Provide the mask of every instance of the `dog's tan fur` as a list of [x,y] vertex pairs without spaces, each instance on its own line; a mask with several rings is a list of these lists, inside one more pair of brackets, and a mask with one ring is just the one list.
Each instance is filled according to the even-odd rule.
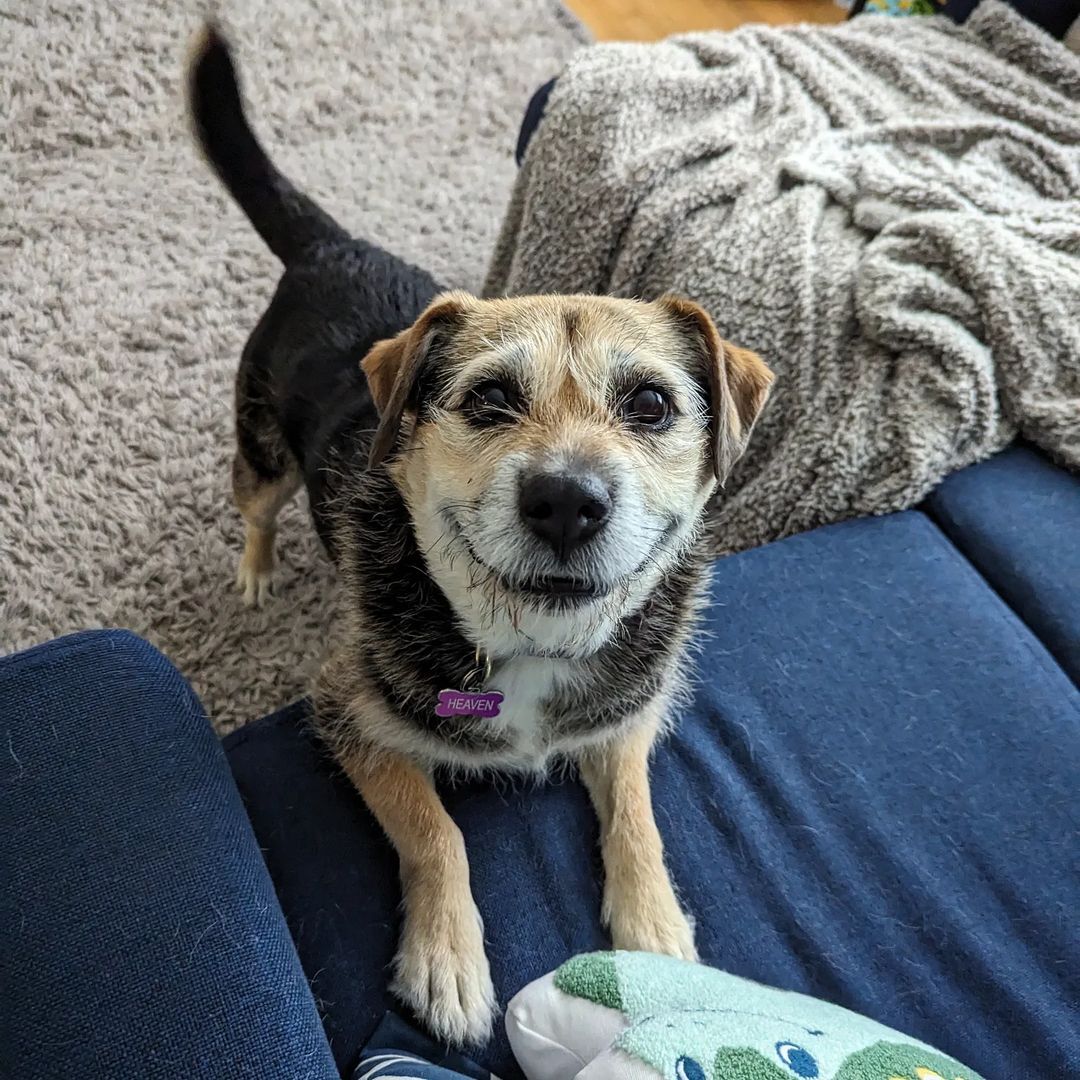
[[233,488],[234,500],[245,522],[245,543],[237,574],[237,586],[248,606],[260,606],[269,594],[274,564],[274,546],[277,516],[301,486],[302,481],[297,471],[291,470],[281,479],[271,482],[260,479],[239,453],[234,457],[233,476]]
[[[536,297],[483,301],[458,292],[439,297],[410,329],[375,346],[362,363],[382,421],[371,452],[373,465],[385,461],[409,508],[421,547],[431,541],[422,524],[430,498],[469,505],[484,496],[507,457],[535,458],[561,451],[616,462],[640,483],[643,502],[658,513],[696,518],[742,450],[773,378],[757,355],[722,342],[707,315],[695,305],[672,297],[652,304],[598,297]],[[346,770],[399,852],[404,896],[404,922],[394,988],[441,1033],[472,1040],[485,1036],[492,990],[461,836],[440,803],[426,771],[443,761],[470,767],[473,758],[434,746],[428,736],[399,723],[358,670],[357,654],[347,647],[325,667],[321,684],[329,709],[346,717],[330,738]],[[553,752],[576,757],[600,820],[605,880],[603,914],[616,946],[695,958],[692,926],[680,906],[664,865],[663,846],[651,809],[648,760],[681,681],[674,669],[657,695],[613,730],[576,740],[551,733],[539,760]],[[520,356],[529,407],[514,424],[477,431],[452,404],[420,421],[407,402],[434,336],[441,338],[440,369],[451,404],[509,357]],[[674,389],[680,420],[661,438],[641,438],[612,413],[612,389],[626,356]],[[699,360],[707,369],[710,420],[707,426],[692,368]],[[348,578],[364,575],[364,552],[344,552],[343,571]],[[470,586],[491,591],[491,609],[516,603],[492,581]],[[492,764],[530,763],[512,746]],[[497,654],[481,619],[475,639]],[[647,593],[654,585],[647,568],[640,587]],[[367,628],[357,622],[354,637],[362,641]],[[563,665],[573,680],[575,661]]]
[[[342,766],[395,847],[399,857],[404,915],[393,989],[439,1030],[454,1027],[454,1018],[447,1014],[456,1007],[473,1016],[490,1015],[494,1002],[480,919],[470,890],[468,866],[463,837],[441,803],[430,778],[402,754],[378,751],[341,758]],[[479,1037],[483,1031],[475,1030],[466,1034]]]
[[[492,578],[470,578],[465,593],[483,598],[471,615],[438,574],[442,527],[431,505],[475,505],[485,497],[507,459],[540,460],[559,453],[608,462],[638,485],[641,503],[658,517],[697,522],[716,487],[741,452],[771,383],[771,374],[758,356],[722,341],[705,312],[687,301],[666,298],[651,304],[600,297],[534,297],[481,301],[462,292],[439,296],[410,329],[375,345],[361,363],[381,420],[370,451],[372,467],[385,466],[408,508],[418,544],[462,623],[466,637],[494,656],[504,656],[528,605]],[[682,683],[681,667],[675,662],[645,706],[604,730],[564,731],[551,718],[525,717],[487,757],[406,723],[387,705],[365,668],[371,663],[393,671],[397,644],[371,634],[359,605],[349,611],[350,631],[324,667],[315,696],[324,737],[399,854],[405,913],[393,987],[443,1038],[479,1042],[489,1031],[494,998],[462,836],[439,800],[430,776],[435,766],[541,768],[551,757],[576,758],[600,820],[605,883],[603,914],[616,946],[695,958],[693,932],[668,876],[650,797],[647,761]],[[635,368],[672,389],[677,418],[661,438],[636,435],[613,411],[613,395],[630,357]],[[235,490],[249,530],[241,572],[256,592],[270,566],[274,516],[295,488],[291,478],[251,490],[244,475]],[[508,358],[517,359],[529,406],[514,423],[485,429],[470,425],[457,404],[489,373],[505,369]],[[557,661],[513,658],[512,652],[498,677],[528,683],[530,666],[558,665],[545,695],[588,678],[589,653]],[[410,398],[437,337],[444,402],[422,421]],[[611,625],[645,601],[665,571],[648,565],[612,599]],[[358,549],[345,516],[338,560],[346,586],[360,588],[370,569],[370,553]],[[689,615],[672,634],[682,642],[690,632]],[[706,374],[708,409],[702,403],[701,368]]]
[[[441,804],[430,777],[434,768],[544,770],[552,761],[578,761],[600,818],[606,876],[603,912],[617,945],[694,956],[693,934],[668,878],[649,796],[649,752],[685,682],[686,654],[708,573],[696,542],[707,502],[742,453],[772,378],[756,355],[725,343],[701,307],[674,297],[648,303],[604,297],[544,296],[482,301],[462,292],[442,293],[428,273],[347,232],[275,168],[245,118],[237,73],[225,38],[208,26],[190,62],[188,92],[195,136],[215,171],[286,269],[269,308],[247,341],[237,373],[234,495],[248,528],[237,580],[248,602],[261,602],[269,587],[277,513],[303,482],[316,529],[339,571],[345,625],[315,687],[315,726],[399,852],[405,914],[394,985],[441,1039],[481,1041],[490,1031],[495,999],[461,835]],[[447,716],[437,707],[445,690],[484,693],[500,710]]]
[[723,435],[708,462],[718,477],[725,475],[737,457],[762,406],[773,375],[756,354],[721,341],[709,317],[695,303],[668,297],[654,305],[603,297],[533,297],[479,301],[464,293],[449,293],[438,299],[412,329],[376,346],[362,364],[385,422],[375,450],[377,458],[385,454],[403,412],[410,363],[415,363],[434,322],[451,317],[460,318],[450,361],[460,386],[473,379],[500,350],[518,347],[528,356],[531,405],[527,419],[496,439],[481,437],[451,417],[426,429],[423,437],[392,468],[402,490],[418,498],[430,483],[466,498],[484,487],[493,465],[508,453],[566,445],[581,453],[619,451],[642,479],[650,505],[686,510],[707,498],[712,490],[702,483],[701,436],[691,423],[684,426],[680,437],[650,442],[633,438],[612,419],[607,396],[615,357],[621,349],[650,357],[658,373],[676,371],[685,382],[686,342],[669,313],[699,325],[704,347],[717,350],[712,382],[713,406],[723,413]]
[[662,841],[653,816],[648,769],[653,744],[666,718],[666,702],[653,700],[626,736],[582,753],[578,763],[600,823],[605,882],[602,915],[616,948],[658,953],[697,960],[692,927],[680,907],[664,863]]

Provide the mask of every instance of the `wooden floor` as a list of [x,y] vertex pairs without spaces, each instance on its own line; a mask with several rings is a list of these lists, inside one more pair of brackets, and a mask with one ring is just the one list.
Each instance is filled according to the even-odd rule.
[[844,18],[845,12],[831,0],[566,0],[567,4],[589,28],[598,40],[656,40],[674,33],[710,29],[730,29],[748,22],[766,22],[776,24],[806,21],[815,22],[838,22]]

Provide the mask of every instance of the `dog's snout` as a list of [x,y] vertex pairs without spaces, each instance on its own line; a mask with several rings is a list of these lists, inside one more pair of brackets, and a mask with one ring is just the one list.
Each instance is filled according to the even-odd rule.
[[534,475],[524,481],[521,488],[519,506],[521,517],[534,534],[551,545],[558,556],[564,559],[575,549],[597,533],[605,524],[611,509],[611,494],[600,478],[594,474],[546,474]]

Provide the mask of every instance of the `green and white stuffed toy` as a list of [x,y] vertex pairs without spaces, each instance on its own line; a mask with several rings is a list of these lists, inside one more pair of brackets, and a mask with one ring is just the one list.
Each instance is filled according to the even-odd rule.
[[926,1045],[840,1007],[803,995],[771,988],[698,964],[644,953],[606,952],[581,955],[523,989],[508,1005],[506,1023],[511,1046],[528,1080],[743,1080],[983,1080],[975,1072]]

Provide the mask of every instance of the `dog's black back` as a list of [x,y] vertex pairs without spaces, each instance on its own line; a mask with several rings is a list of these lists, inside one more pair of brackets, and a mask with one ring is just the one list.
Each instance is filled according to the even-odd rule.
[[275,483],[297,464],[309,492],[313,516],[324,542],[330,543],[323,507],[332,494],[334,472],[324,465],[347,448],[354,457],[358,430],[373,432],[379,419],[359,363],[373,345],[411,325],[441,288],[426,272],[372,244],[354,238],[274,167],[251,129],[244,114],[237,75],[227,43],[213,27],[208,29],[190,69],[189,98],[196,136],[209,162],[267,244],[286,266],[274,298],[246,345],[237,378],[237,428],[239,452],[258,482]]

